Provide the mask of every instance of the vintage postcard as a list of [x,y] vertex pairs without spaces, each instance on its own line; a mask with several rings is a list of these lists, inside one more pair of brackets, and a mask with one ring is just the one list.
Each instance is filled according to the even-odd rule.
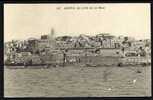
[[4,96],[7,97],[122,97],[151,96],[151,13],[150,9],[151,4],[147,3],[104,3],[94,3],[86,4],[88,3],[80,4],[82,3],[75,4],[71,3],[67,4],[24,4],[6,4],[4,6],[4,78]]

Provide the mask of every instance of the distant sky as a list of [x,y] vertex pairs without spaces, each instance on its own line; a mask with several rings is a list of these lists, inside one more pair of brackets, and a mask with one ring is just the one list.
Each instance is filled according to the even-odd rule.
[[[116,36],[123,35],[134,37],[134,38],[139,39],[150,38],[151,33],[150,8],[150,4],[148,3],[141,3],[129,4],[131,3],[123,4],[121,3],[117,4],[113,4],[109,3],[109,4],[104,3],[102,4],[4,4],[4,41],[9,41],[13,39],[17,39],[21,40],[26,39],[30,37],[34,37],[39,38],[42,34],[46,34],[50,33],[51,28],[54,28],[56,36],[63,35],[73,35],[71,36],[82,34],[88,34],[93,35],[97,33],[111,33],[111,34]],[[104,9],[83,9],[83,7],[104,7]],[[81,7],[82,10],[70,9],[64,9],[64,7]],[[60,9],[56,9],[60,7],[62,8]]]

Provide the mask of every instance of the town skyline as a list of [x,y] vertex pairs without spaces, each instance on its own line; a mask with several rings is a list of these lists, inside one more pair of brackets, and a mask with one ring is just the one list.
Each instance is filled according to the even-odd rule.
[[[89,36],[93,37],[94,36],[102,34],[107,34],[111,36],[114,36],[116,38],[123,37],[127,37],[132,38],[136,40],[148,40],[149,39],[150,41],[150,38],[142,38],[144,39],[140,38],[142,39],[137,39],[137,38],[126,35],[121,35],[115,36],[117,35],[113,35],[110,33],[103,32],[94,34],[87,33],[85,34],[81,33],[83,34],[79,34],[75,35],[77,34],[73,35],[70,34],[66,35],[67,34],[57,35],[59,36],[55,35],[54,38],[56,38],[66,36],[74,37],[78,37],[82,35]],[[33,36],[29,37],[28,37],[24,39],[14,39],[6,41],[3,42],[9,42],[13,40],[22,41],[30,39],[41,39],[41,36],[47,35],[48,37],[50,34],[51,33],[47,34],[40,34],[40,36],[34,37],[35,36],[31,37]]]

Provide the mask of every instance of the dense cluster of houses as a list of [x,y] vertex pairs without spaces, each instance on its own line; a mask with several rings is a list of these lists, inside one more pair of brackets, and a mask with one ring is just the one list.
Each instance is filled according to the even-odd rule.
[[85,35],[82,34],[76,37],[66,36],[60,36],[55,38],[53,42],[53,40],[50,40],[49,35],[42,35],[40,39],[30,38],[27,40],[21,41],[13,40],[9,42],[5,43],[5,52],[9,53],[14,52],[20,52],[25,51],[33,52],[37,50],[39,50],[39,51],[50,47],[52,45],[54,49],[67,48],[120,48],[124,47],[125,48],[134,49],[136,50],[140,48],[141,46],[142,48],[149,47],[149,49],[151,45],[151,41],[149,39],[147,40],[136,40],[133,38],[129,37],[125,37],[121,36],[117,37],[104,33],[106,34],[99,34],[95,36],[91,36]]
[[[4,52],[6,57],[5,58],[13,59],[16,58],[16,60],[18,55],[21,62],[21,58],[20,57],[21,55],[24,61],[24,55],[35,55],[32,57],[38,58],[40,57],[36,57],[41,54],[41,55],[45,54],[44,55],[50,50],[65,50],[72,49],[70,50],[81,49],[96,49],[97,47],[97,51],[99,49],[105,49],[106,51],[118,49],[123,53],[127,51],[134,51],[141,54],[141,55],[145,55],[146,54],[151,55],[151,42],[149,39],[143,40],[135,40],[134,38],[121,36],[117,37],[111,35],[107,33],[102,33],[94,36],[90,36],[82,34],[78,36],[62,36],[54,37],[51,35],[42,35],[40,39],[30,38],[27,40],[21,41],[13,40],[5,43],[5,47]],[[34,62],[39,62],[40,59],[36,60],[35,58],[36,61]],[[72,54],[70,55],[72,55],[76,52],[72,52]],[[113,54],[109,53],[107,53],[111,55]],[[96,50],[95,52],[97,52]]]

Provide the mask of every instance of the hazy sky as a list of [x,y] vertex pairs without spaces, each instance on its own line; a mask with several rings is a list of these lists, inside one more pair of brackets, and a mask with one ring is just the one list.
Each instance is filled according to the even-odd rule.
[[[51,28],[54,28],[55,32],[57,36],[62,35],[70,35],[87,34],[91,34],[93,35],[99,32],[111,33],[113,35],[117,35],[115,36],[122,35],[131,36],[137,38],[137,39],[150,38],[151,31],[150,10],[150,5],[149,3],[133,4],[112,4],[108,3],[110,4],[5,4],[4,7],[4,41],[8,41],[14,39],[26,39],[30,37],[34,37],[39,38],[42,34],[46,34],[50,33]],[[105,9],[83,9],[83,7],[102,7]],[[64,7],[75,7],[75,8],[79,7],[82,8],[77,10],[75,9],[64,9]],[[60,9],[56,9],[60,7],[62,8]]]

